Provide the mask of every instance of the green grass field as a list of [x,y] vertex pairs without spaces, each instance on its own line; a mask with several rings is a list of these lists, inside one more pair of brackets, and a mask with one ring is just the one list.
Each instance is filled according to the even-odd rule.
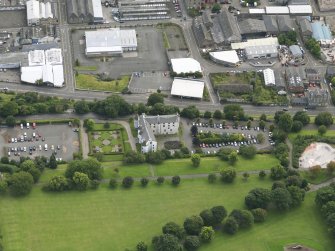
[[[255,187],[271,187],[270,180],[261,181],[254,175],[245,183],[240,176],[233,184],[227,185],[219,182],[209,185],[205,179],[183,180],[179,187],[174,187],[168,183],[158,186],[152,183],[146,188],[141,188],[137,182],[129,191],[119,188],[111,190],[102,185],[97,191],[77,192],[68,192],[60,194],[51,194],[42,192],[40,187],[36,187],[29,196],[22,198],[15,198],[7,196],[0,197],[0,225],[3,237],[4,249],[8,251],[20,250],[47,250],[51,251],[66,250],[105,250],[122,251],[126,248],[133,248],[139,240],[149,243],[152,237],[160,233],[162,225],[169,221],[174,221],[181,224],[185,217],[198,213],[202,210],[217,205],[224,205],[230,211],[235,208],[243,208],[243,200],[248,191]],[[281,215],[272,212],[266,222],[231,237],[218,232],[214,241],[199,250],[224,251],[246,250],[251,251],[281,251],[284,244],[295,242],[307,245],[321,251],[331,251],[334,244],[327,235],[325,225],[318,216],[314,204],[314,194],[308,194],[304,205],[300,208]]]
[[[297,135],[316,135],[318,134],[318,130],[316,129],[314,130],[301,130],[300,132],[296,133],[290,133],[288,137],[289,137],[290,141],[292,142]],[[333,137],[335,136],[335,131],[329,129],[324,135],[324,136]]]
[[193,167],[190,159],[179,159],[164,161],[162,165],[154,166],[156,174],[159,176],[189,174],[209,173],[221,171],[220,170],[225,167],[234,167],[237,172],[245,171],[262,170],[269,169],[279,163],[277,159],[273,156],[268,154],[263,155],[256,155],[254,159],[250,160],[245,159],[240,157],[234,166],[231,166],[227,161],[222,161],[218,158],[214,157],[210,157],[202,158],[200,166],[197,168]]
[[79,74],[77,75],[76,76],[76,88],[103,91],[120,92],[125,88],[127,87],[130,79],[130,76],[126,75],[127,76],[123,76],[119,77],[122,79],[118,80],[106,81],[100,81],[96,76],[87,74]]
[[95,71],[99,68],[96,66],[87,66],[81,65],[83,66],[78,66],[74,67],[75,70],[80,71]]

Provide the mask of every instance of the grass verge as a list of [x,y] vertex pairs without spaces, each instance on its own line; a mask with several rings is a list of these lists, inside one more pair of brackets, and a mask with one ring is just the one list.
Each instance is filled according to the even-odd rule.
[[103,81],[99,80],[95,75],[83,74],[77,74],[76,77],[76,88],[83,89],[102,91],[120,92],[125,88],[127,87],[130,79],[130,75],[122,76],[121,76],[119,80]]

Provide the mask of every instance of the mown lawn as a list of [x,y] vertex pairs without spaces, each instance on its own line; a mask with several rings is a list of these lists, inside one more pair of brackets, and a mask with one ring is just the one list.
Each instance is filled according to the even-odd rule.
[[83,66],[78,66],[74,67],[75,70],[80,71],[95,71],[99,68],[96,66],[89,66],[81,65]]
[[261,155],[257,154],[254,159],[250,160],[245,159],[240,157],[234,166],[231,166],[227,161],[222,161],[218,158],[214,157],[210,157],[202,158],[200,166],[196,168],[192,166],[191,159],[178,159],[165,161],[160,165],[154,166],[156,175],[161,176],[170,175],[193,174],[208,173],[215,172],[219,172],[222,168],[229,167],[234,167],[237,172],[246,171],[253,171],[269,169],[279,163],[277,159],[273,156],[268,154]]
[[[318,130],[317,129],[313,130],[307,129],[309,130],[304,130],[304,129],[299,132],[297,133],[290,133],[288,137],[289,137],[290,141],[293,142],[293,141],[297,135],[316,135],[318,134]],[[328,129],[326,133],[322,136],[334,137],[335,135],[335,130]]]
[[[69,192],[58,194],[51,194],[42,192],[40,187],[36,187],[29,196],[22,198],[15,198],[7,196],[0,197],[0,225],[3,237],[4,249],[8,251],[17,250],[52,251],[57,250],[105,250],[122,251],[126,248],[133,249],[138,241],[144,241],[149,243],[152,237],[160,233],[162,225],[169,221],[175,221],[181,225],[185,217],[198,213],[202,210],[217,205],[223,205],[230,211],[235,208],[242,208],[244,197],[248,191],[255,187],[270,187],[272,183],[268,179],[261,181],[253,175],[247,182],[237,179],[234,184],[226,185],[219,182],[215,184],[208,184],[206,179],[182,180],[180,187],[174,187],[168,183],[160,186],[156,185],[151,182],[147,188],[141,188],[137,182],[132,189],[127,190],[120,188],[111,190],[104,186],[95,191],[79,192]],[[308,194],[305,203],[301,208],[282,214],[271,213],[266,223],[254,226],[251,230],[243,231],[234,236],[228,236],[218,232],[214,241],[199,250],[223,251],[247,250],[252,251],[281,251],[284,244],[295,242],[301,244],[305,244],[317,250],[328,251],[332,250],[332,243],[326,232],[326,226],[319,217],[314,206],[314,194]]]
[[119,80],[118,79],[109,81],[100,81],[96,76],[87,74],[80,74],[80,73],[76,75],[76,88],[103,91],[120,92],[125,88],[127,87],[130,79],[130,76],[126,75],[127,76],[121,76]]

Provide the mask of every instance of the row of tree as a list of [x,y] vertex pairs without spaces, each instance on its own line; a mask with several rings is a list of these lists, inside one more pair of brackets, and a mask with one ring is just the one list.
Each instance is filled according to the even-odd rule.
[[[131,188],[133,185],[135,181],[133,177],[129,176],[127,176],[123,178],[121,184],[123,188]],[[109,187],[113,189],[114,189],[118,187],[119,183],[118,179],[115,178],[111,178],[109,182]],[[180,176],[176,175],[171,178],[171,184],[175,186],[177,186],[180,184],[181,180]],[[140,179],[140,183],[142,187],[146,187],[149,183],[150,181],[147,177],[143,177]],[[166,181],[164,177],[162,176],[160,176],[155,179],[156,184],[161,185]]]

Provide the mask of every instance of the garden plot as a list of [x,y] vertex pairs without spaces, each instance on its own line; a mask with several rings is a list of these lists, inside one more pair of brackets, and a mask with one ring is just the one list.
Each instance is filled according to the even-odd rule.
[[122,153],[124,152],[123,141],[122,137],[121,130],[113,130],[111,131],[94,131],[91,136],[92,138],[92,148],[91,150],[96,153],[111,154]]

